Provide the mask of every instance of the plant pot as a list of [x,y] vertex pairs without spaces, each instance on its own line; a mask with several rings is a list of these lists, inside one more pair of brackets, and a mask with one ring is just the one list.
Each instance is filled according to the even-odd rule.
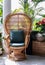
[[42,34],[45,34],[45,33],[44,33],[38,32],[40,33],[37,33],[36,37],[37,41],[43,42],[44,40],[45,42],[45,36]]

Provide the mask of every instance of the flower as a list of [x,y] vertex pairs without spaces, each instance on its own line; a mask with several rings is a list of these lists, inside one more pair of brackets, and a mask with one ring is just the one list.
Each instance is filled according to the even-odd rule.
[[45,18],[42,19],[42,20],[35,24],[38,26],[35,28],[41,28],[40,32],[41,30],[41,32],[45,32]]
[[43,19],[42,20],[42,24],[45,24],[45,18]]

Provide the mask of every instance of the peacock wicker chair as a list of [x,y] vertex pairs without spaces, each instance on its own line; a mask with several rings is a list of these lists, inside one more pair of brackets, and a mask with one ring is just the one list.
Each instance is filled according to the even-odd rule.
[[[17,13],[15,14],[8,14],[5,19],[4,24],[4,28],[6,36],[5,38],[4,36],[6,43],[6,47],[8,50],[9,51],[6,50],[8,57],[9,58],[15,60],[22,60],[26,58],[26,53],[25,55],[26,49],[28,46],[30,38],[31,26],[32,25],[31,22],[31,18],[26,15],[27,14],[21,13]],[[24,44],[26,45],[17,47],[10,46],[10,33],[11,29],[18,30],[23,30],[25,34],[25,39]]]

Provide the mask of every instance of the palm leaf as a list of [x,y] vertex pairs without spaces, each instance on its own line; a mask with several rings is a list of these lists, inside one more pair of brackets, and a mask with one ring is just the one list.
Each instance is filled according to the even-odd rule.
[[45,0],[32,0],[33,2],[37,2],[38,3],[42,1],[45,1]]
[[39,14],[40,16],[45,17],[45,14]]

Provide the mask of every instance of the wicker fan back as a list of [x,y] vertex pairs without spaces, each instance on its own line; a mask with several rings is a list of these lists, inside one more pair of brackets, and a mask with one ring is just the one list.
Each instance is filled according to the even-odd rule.
[[14,30],[23,29],[28,32],[29,32],[31,28],[31,20],[26,14],[20,13],[16,13],[18,14],[10,14],[6,17],[5,22],[5,26],[4,24],[5,28],[5,32],[8,34],[9,34],[11,29],[16,29]]

